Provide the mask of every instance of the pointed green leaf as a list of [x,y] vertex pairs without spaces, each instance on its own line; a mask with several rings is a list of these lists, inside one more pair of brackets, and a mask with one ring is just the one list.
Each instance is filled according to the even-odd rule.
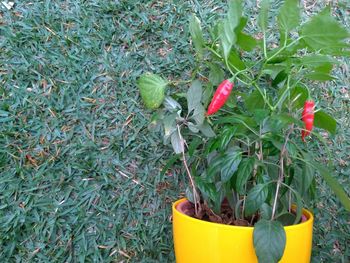
[[215,133],[212,129],[208,122],[206,121],[204,121],[202,125],[198,126],[198,128],[202,133],[204,135],[207,137],[215,137],[216,134]]
[[261,6],[258,18],[258,24],[262,31],[265,32],[268,26],[268,13],[270,5],[269,0],[262,0],[260,4]]
[[243,61],[242,61],[238,55],[235,50],[232,50],[229,55],[228,60],[228,62],[231,68],[235,70],[242,70],[246,68],[246,66]]
[[201,104],[202,92],[202,85],[200,81],[198,80],[194,80],[196,81],[193,81],[188,91],[187,92],[187,96],[188,112],[191,113],[197,106]]
[[166,96],[164,102],[164,106],[167,110],[171,112],[175,112],[179,110],[181,110],[182,107],[181,106],[178,102],[169,96]]
[[305,102],[309,96],[309,92],[308,89],[302,86],[296,86],[291,90],[290,95],[290,99],[293,103],[296,106],[294,107],[298,109],[302,108]]
[[189,26],[189,30],[191,35],[192,41],[197,52],[199,56],[202,56],[203,54],[203,48],[205,44],[205,42],[203,36],[200,20],[193,14],[192,15],[190,18]]
[[143,101],[144,102],[146,107],[150,109],[155,109],[159,107],[162,103],[165,97],[165,89],[168,83],[168,82],[159,76],[155,74],[150,73],[146,73],[142,75],[141,75],[137,82],[137,85],[140,91],[141,96]]
[[317,68],[326,64],[337,64],[341,63],[337,60],[329,56],[325,55],[318,54],[316,55],[310,55],[299,58],[299,63],[309,68]]
[[339,48],[346,47],[345,41],[349,36],[349,32],[338,22],[331,16],[329,6],[323,10],[323,11],[316,15],[309,21],[302,26],[300,34],[303,38],[303,39],[312,50],[323,50],[327,53],[330,53],[334,49],[338,50]]
[[286,236],[285,231],[281,223],[277,221],[271,221],[262,219],[257,223],[256,223],[254,227],[253,238],[254,246],[256,254],[258,258],[259,263],[277,263],[282,257],[284,252],[286,241]]
[[190,117],[194,119],[197,125],[202,125],[205,119],[205,108],[202,106],[204,105],[198,104],[194,110],[193,115]]
[[272,214],[272,207],[266,203],[263,203],[260,208],[260,214],[262,219],[270,220],[269,219],[271,218]]
[[322,72],[313,71],[313,72],[308,73],[304,75],[304,77],[310,79],[310,80],[321,81],[326,81],[333,80],[336,78],[334,77],[329,74]]
[[212,63],[209,64],[210,69],[209,76],[209,81],[215,86],[219,84],[223,81],[224,77],[224,72],[221,67],[216,64]]
[[298,26],[300,22],[300,15],[299,0],[285,0],[285,1],[281,8],[277,17],[278,25],[281,33],[290,32],[290,31]]
[[318,111],[315,113],[314,120],[314,124],[316,127],[324,129],[334,135],[336,132],[336,128],[337,124],[335,119],[333,117],[326,113],[322,111]]
[[261,94],[258,90],[254,90],[245,100],[245,104],[246,108],[251,112],[255,110],[253,109],[263,109],[265,105],[265,103],[264,99]]
[[237,45],[243,49],[243,50],[248,51],[252,51],[257,45],[257,40],[253,37],[249,35],[242,32],[239,32],[237,35]]
[[240,0],[233,0],[229,1],[229,8],[226,19],[225,19],[220,23],[219,27],[219,31],[222,49],[224,56],[225,59],[227,59],[229,55],[231,49],[234,44],[236,43],[237,39],[235,28],[239,25],[242,14],[242,4]]
[[347,211],[350,212],[350,199],[349,197],[337,180],[333,177],[332,176],[328,170],[328,169],[320,165],[319,163],[313,162],[312,164],[320,173],[323,178],[329,186],[339,199],[342,204]]
[[244,187],[252,175],[254,167],[255,159],[253,158],[247,158],[249,159],[244,159],[240,164],[238,168],[236,180],[236,191],[241,194],[245,193],[244,192]]
[[180,132],[176,130],[171,135],[171,143],[175,153],[178,154],[184,152],[184,141]]
[[226,151],[224,155],[221,159],[221,178],[222,182],[226,182],[230,180],[233,175],[236,171],[242,159],[242,157],[241,152],[239,148],[231,148]]
[[296,217],[295,214],[287,212],[286,212],[282,214],[280,214],[277,218],[276,216],[276,220],[280,222],[283,226],[286,226],[293,225],[294,222]]
[[249,216],[255,213],[265,201],[268,195],[268,189],[265,184],[257,184],[250,190],[246,198],[245,215]]

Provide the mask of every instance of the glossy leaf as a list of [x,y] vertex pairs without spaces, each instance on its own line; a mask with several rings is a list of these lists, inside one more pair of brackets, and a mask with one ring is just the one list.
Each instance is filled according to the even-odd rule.
[[240,163],[242,159],[242,154],[240,149],[238,148],[229,148],[222,157],[221,160],[221,179],[224,183],[230,180],[233,175],[237,170]]
[[269,7],[270,5],[269,0],[263,0],[260,2],[260,6],[261,6],[258,18],[258,24],[262,31],[266,31],[266,30],[268,26],[268,15]]
[[248,216],[254,214],[266,200],[266,199],[268,195],[268,189],[266,185],[264,184],[257,184],[250,190],[246,198],[245,216],[246,215]]
[[309,21],[302,26],[300,34],[303,38],[303,39],[312,50],[323,50],[328,53],[334,49],[345,46],[345,41],[349,36],[349,32],[338,22],[331,16],[329,7],[326,7],[323,11],[316,15]]
[[195,121],[197,125],[202,125],[205,119],[205,108],[200,104],[198,104],[194,110],[193,114],[191,118],[193,118]]
[[316,127],[324,129],[334,135],[336,133],[336,129],[337,125],[336,121],[333,117],[326,113],[322,111],[317,111],[314,116],[314,124]]
[[339,64],[339,61],[329,56],[325,55],[317,54],[312,55],[304,56],[299,59],[299,63],[309,68],[317,68],[326,64],[326,65],[331,64]]
[[169,111],[171,112],[175,112],[179,110],[181,110],[182,107],[181,106],[178,102],[169,96],[167,96],[166,98],[165,96],[164,104],[163,102],[165,108]]
[[253,158],[245,159],[240,163],[240,164],[237,171],[236,180],[235,187],[236,185],[236,191],[241,194],[243,194],[245,190],[244,191],[244,187],[247,183],[250,178],[253,174],[253,171],[255,162],[255,158],[251,157]]
[[180,132],[176,130],[171,135],[171,143],[175,153],[178,154],[184,152],[184,141],[182,136]]
[[209,65],[210,69],[209,76],[209,81],[215,86],[219,84],[223,81],[224,77],[224,72],[221,67],[216,64],[212,63],[210,64]]
[[285,0],[284,3],[280,9],[277,18],[279,28],[281,33],[289,32],[300,24],[300,15],[299,0]]
[[262,219],[266,219],[267,220],[271,219],[272,213],[272,207],[266,203],[263,203],[260,208],[260,215]]
[[309,96],[309,92],[308,89],[302,86],[295,86],[290,92],[290,100],[293,104],[295,108],[299,109],[302,108],[305,102]]
[[254,248],[259,261],[259,263],[277,263],[282,257],[284,252],[286,241],[286,236],[285,231],[281,223],[277,221],[270,221],[265,219],[261,219],[258,223],[256,223],[254,227],[253,238]]
[[225,60],[226,59],[227,59],[229,55],[230,51],[232,47],[236,42],[237,41],[237,37],[235,32],[235,28],[239,25],[241,16],[242,16],[242,4],[240,0],[233,0],[229,1],[229,8],[226,19],[223,20],[219,27],[220,36],[221,44]]
[[265,105],[265,103],[264,99],[261,94],[258,90],[254,90],[245,100],[245,105],[250,112],[254,111],[256,109],[263,109]]
[[187,92],[187,98],[188,110],[189,114],[191,112],[200,105],[201,101],[202,93],[202,85],[200,81],[196,80],[194,81],[193,81],[188,91]]
[[323,178],[339,199],[342,204],[347,211],[350,212],[350,199],[349,197],[337,180],[331,175],[327,168],[323,167],[319,163],[313,162],[312,164],[320,173]]
[[193,43],[197,53],[201,56],[203,55],[203,48],[205,44],[205,42],[203,36],[200,20],[193,14],[190,18],[189,25],[189,29]]
[[162,103],[165,97],[165,89],[168,83],[168,82],[159,76],[155,74],[149,73],[145,73],[138,79],[137,84],[138,88],[139,88],[142,99],[146,107],[150,109],[155,109],[159,107]]
[[257,40],[253,37],[245,33],[241,32],[240,31],[237,35],[237,45],[243,49],[243,50],[248,51],[252,51],[257,45]]
[[333,80],[336,78],[334,77],[329,74],[323,72],[319,72],[315,71],[304,75],[306,79],[307,78],[311,80],[320,81],[326,81]]
[[230,67],[234,70],[242,70],[246,68],[246,66],[243,61],[242,61],[238,55],[235,50],[231,50],[231,51],[228,58],[228,62]]
[[203,134],[204,135],[207,137],[215,137],[215,133],[208,123],[207,121],[204,121],[202,125],[198,126],[198,128]]

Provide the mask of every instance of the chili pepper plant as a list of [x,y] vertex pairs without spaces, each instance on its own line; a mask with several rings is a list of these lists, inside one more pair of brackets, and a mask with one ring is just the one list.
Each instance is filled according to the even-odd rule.
[[[269,1],[261,1],[258,18],[248,22],[258,27],[257,33],[251,36],[245,29],[249,19],[243,15],[241,1],[229,1],[226,15],[203,30],[199,19],[194,14],[189,21],[189,30],[197,62],[190,79],[182,81],[171,81],[152,73],[146,73],[137,80],[143,102],[149,109],[156,109],[151,121],[151,129],[163,128],[164,143],[172,145],[175,154],[168,163],[167,168],[177,160],[181,160],[188,178],[187,197],[193,204],[193,217],[225,224],[254,226],[254,246],[260,262],[276,262],[282,257],[285,244],[285,235],[283,226],[297,224],[301,221],[303,207],[311,207],[316,197],[317,174],[327,182],[346,209],[350,210],[349,197],[337,181],[332,169],[331,156],[322,156],[316,145],[327,152],[327,144],[320,131],[334,135],[336,131],[336,120],[315,100],[314,91],[320,88],[320,83],[330,86],[335,78],[332,74],[333,67],[339,64],[337,58],[350,54],[348,41],[349,33],[331,14],[331,8],[327,7],[307,21],[301,21],[299,0],[286,0],[277,12],[275,22],[270,24]],[[187,92],[179,92],[180,88],[187,88]]]

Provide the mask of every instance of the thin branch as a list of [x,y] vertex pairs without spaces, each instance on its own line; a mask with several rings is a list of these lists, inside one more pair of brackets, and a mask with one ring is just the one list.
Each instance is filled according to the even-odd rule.
[[[185,167],[187,174],[189,178],[190,182],[193,192],[193,196],[195,208],[195,215],[197,216],[199,213],[198,207],[199,203],[198,198],[199,196],[195,186],[194,181],[188,166],[185,155],[185,150],[184,152],[185,147],[183,145],[182,151],[183,163]],[[179,127],[177,124],[177,128],[180,139],[183,140],[180,131]]]
[[286,139],[284,144],[281,150],[280,157],[280,165],[279,178],[278,178],[276,190],[275,195],[272,212],[271,220],[273,220],[275,215],[277,203],[277,200],[279,192],[280,186],[283,182],[284,176],[284,155],[289,138],[291,134],[294,129],[294,124],[292,124],[286,136]]

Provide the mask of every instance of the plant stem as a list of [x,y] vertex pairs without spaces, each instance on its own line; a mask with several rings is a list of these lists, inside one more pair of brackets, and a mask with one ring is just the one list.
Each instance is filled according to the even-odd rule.
[[300,37],[296,39],[289,44],[287,45],[285,45],[274,54],[271,57],[267,58],[264,64],[265,64],[274,58],[287,48],[290,47],[296,43],[303,38],[301,37]]
[[294,124],[292,124],[286,136],[286,139],[284,144],[281,150],[280,159],[280,165],[279,178],[278,178],[276,190],[275,195],[272,212],[271,220],[273,220],[275,215],[277,203],[277,200],[279,192],[280,187],[283,182],[284,176],[284,155],[286,150],[286,146],[288,142],[289,138],[291,134],[294,129]]
[[[199,195],[198,194],[195,186],[194,181],[188,166],[185,155],[185,151],[183,149],[182,153],[183,161],[187,174],[189,178],[190,182],[193,192],[193,196],[195,208],[195,215],[197,216],[199,213],[198,206],[200,206],[200,204],[198,200]],[[179,126],[177,126],[180,137],[181,135],[179,130]]]

